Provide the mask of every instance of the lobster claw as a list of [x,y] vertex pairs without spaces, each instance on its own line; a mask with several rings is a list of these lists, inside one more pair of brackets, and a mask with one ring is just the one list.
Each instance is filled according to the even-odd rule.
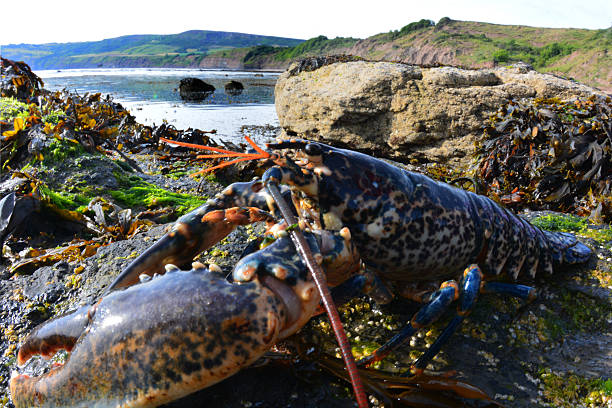
[[[302,327],[312,315],[314,311],[305,309],[305,305],[311,306],[311,299],[318,297],[318,292],[314,283],[309,277],[308,271],[290,238],[287,234],[282,234],[278,239],[268,246],[241,259],[236,265],[233,271],[233,281],[238,282],[250,282],[256,275],[273,290],[281,294],[277,287],[282,286],[290,287],[297,300],[287,303],[297,306],[294,308],[287,307],[288,319],[285,332],[293,332],[298,327]],[[360,272],[361,261],[358,252],[352,242],[348,228],[337,232],[327,231],[305,232],[304,235],[310,247],[316,249],[315,259],[324,266],[326,273],[326,281],[331,286],[335,286]],[[283,293],[283,297],[290,297]]]
[[28,337],[28,341],[21,346],[18,353],[17,360],[18,365],[22,365],[34,355],[40,355],[46,358],[53,356],[57,351],[62,349],[71,352],[76,342],[86,328],[89,321],[91,306],[87,305],[80,308],[73,312],[61,315],[54,318],[37,327]]
[[288,284],[270,276],[257,277],[243,284],[228,282],[218,267],[194,263],[191,271],[183,271],[169,265],[167,274],[153,278],[143,283],[109,293],[93,306],[87,306],[43,324],[25,339],[19,352],[19,364],[23,363],[36,354],[50,356],[59,349],[68,349],[72,351],[65,363],[40,376],[14,375],[10,382],[11,395],[16,408],[37,406],[43,408],[64,406],[79,407],[145,407],[158,406],[223,380],[261,357],[274,343],[298,330],[316,310],[321,298],[315,290],[309,298],[303,298],[301,290],[311,284],[307,277]]
[[190,263],[197,254],[210,248],[239,226],[261,221],[273,222],[274,218],[270,213],[254,207],[234,207],[221,210],[215,201],[204,205],[178,219],[170,231],[137,258],[125,269],[118,275],[108,288],[107,292],[123,287],[130,286],[139,282],[139,275],[146,274],[151,276],[156,273],[163,274],[165,264],[184,265]]

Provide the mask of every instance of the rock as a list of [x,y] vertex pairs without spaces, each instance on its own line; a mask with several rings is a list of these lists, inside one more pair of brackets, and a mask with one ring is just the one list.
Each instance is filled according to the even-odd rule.
[[296,75],[302,72],[308,72],[313,71],[324,66],[339,62],[359,61],[364,59],[357,56],[341,54],[342,55],[321,56],[317,56],[306,58],[292,65],[289,69],[290,75]]
[[276,107],[280,124],[286,136],[299,136],[345,146],[403,162],[412,160],[458,163],[473,152],[474,141],[481,135],[484,121],[509,99],[554,97],[565,99],[595,95],[605,96],[602,92],[581,84],[555,76],[536,72],[527,64],[489,69],[471,70],[449,67],[426,68],[398,63],[340,60],[329,59],[329,61],[303,61],[295,64],[279,77],[275,90]]
[[243,92],[244,88],[243,84],[237,81],[233,80],[225,84],[225,92],[230,95],[239,95]]
[[180,81],[179,88],[179,92],[182,99],[190,101],[201,101],[207,97],[215,91],[215,87],[197,78],[185,78]]

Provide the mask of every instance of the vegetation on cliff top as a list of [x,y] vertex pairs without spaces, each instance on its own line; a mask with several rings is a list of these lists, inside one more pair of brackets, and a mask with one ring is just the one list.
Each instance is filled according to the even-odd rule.
[[[576,29],[559,29],[504,25],[463,21],[455,21],[445,17],[437,23],[425,19],[408,24],[400,29],[375,35],[364,40],[346,39],[335,39],[324,41],[319,36],[291,49],[291,59],[298,59],[307,56],[337,53],[346,53],[373,60],[386,60],[420,64],[442,64],[457,65],[474,68],[510,64],[520,61],[526,62],[543,72],[553,72],[572,77],[584,83],[610,91],[612,80],[612,57],[608,52],[612,47],[612,28],[598,30]],[[276,49],[276,56],[290,54],[287,50]],[[427,53],[419,53],[424,48]],[[312,46],[306,47],[309,42]]]

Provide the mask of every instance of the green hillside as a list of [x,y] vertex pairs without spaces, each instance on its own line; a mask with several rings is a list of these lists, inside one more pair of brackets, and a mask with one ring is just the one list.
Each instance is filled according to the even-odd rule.
[[194,66],[211,51],[241,47],[250,47],[264,45],[274,47],[285,47],[299,45],[304,40],[229,32],[194,30],[172,35],[137,35],[125,36],[99,41],[87,42],[39,44],[35,45],[23,44],[1,45],[2,57],[17,60],[25,60],[34,69],[75,68],[83,68],[100,66]]
[[596,87],[612,92],[612,28],[597,30],[539,28],[535,27],[503,25],[475,22],[459,21],[443,18],[437,24],[430,20],[422,20],[408,24],[401,29],[375,35],[363,40],[348,38],[328,39],[322,36],[311,39],[296,46],[284,49],[259,46],[253,49],[256,55],[245,55],[244,62],[253,65],[263,65],[258,60],[273,64],[278,61],[295,60],[306,56],[339,53],[353,54],[370,60],[385,60],[428,65],[445,64],[476,68],[510,64],[521,61],[531,64],[539,71],[557,73]]

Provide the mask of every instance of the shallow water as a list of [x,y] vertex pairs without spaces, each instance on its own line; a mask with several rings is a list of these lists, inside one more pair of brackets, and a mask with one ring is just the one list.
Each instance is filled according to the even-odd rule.
[[[35,72],[44,80],[46,89],[55,90],[67,89],[81,94],[88,92],[99,92],[110,95],[130,111],[141,124],[160,124],[165,120],[179,129],[196,128],[203,130],[217,130],[217,136],[228,139],[242,139],[241,126],[246,125],[278,127],[278,120],[274,104],[274,87],[279,73],[211,70],[178,69],[117,68],[109,69],[42,70]],[[178,90],[180,80],[186,77],[196,77],[214,86],[217,91],[201,102],[185,102],[181,100]],[[246,89],[239,95],[225,94],[224,85],[231,80],[240,81]]]

